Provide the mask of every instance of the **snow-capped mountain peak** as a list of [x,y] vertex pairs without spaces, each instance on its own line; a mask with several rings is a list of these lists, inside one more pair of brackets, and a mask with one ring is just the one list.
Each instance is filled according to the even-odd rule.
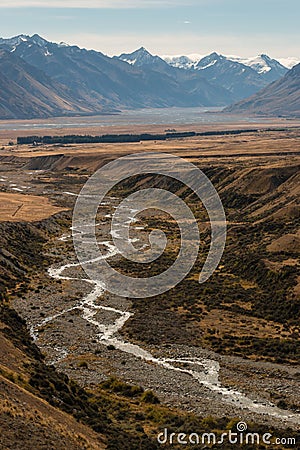
[[138,65],[142,64],[149,63],[152,61],[153,57],[144,47],[140,47],[140,48],[131,53],[128,54],[124,53],[117,57],[126,63],[133,65]]
[[131,65],[133,65],[139,67],[147,65],[153,65],[162,64],[167,66],[167,63],[162,59],[159,56],[153,55],[144,47],[142,47],[131,53],[127,54],[122,54],[117,58]]
[[9,47],[15,47],[19,45],[23,42],[25,42],[29,40],[30,38],[31,37],[23,34],[11,38],[0,38],[0,44],[2,45],[6,45]]
[[68,47],[70,46],[64,43],[56,44],[48,41],[39,35],[37,33],[31,36],[22,34],[15,37],[6,39],[0,38],[0,45],[8,51],[12,53],[17,52],[19,56],[22,56],[24,48],[38,47],[42,53],[43,52],[45,56],[52,56],[52,54],[49,50],[49,48],[56,47]]
[[173,56],[166,55],[161,57],[169,64],[174,67],[185,69],[189,69],[202,70],[215,64],[219,61],[225,58],[224,56],[216,52],[214,52],[209,55],[192,54],[187,56],[183,55]]
[[200,61],[196,64],[195,68],[198,70],[203,70],[208,69],[208,68],[213,66],[219,62],[221,62],[226,58],[222,55],[217,53],[218,52],[214,52],[209,55],[204,57],[205,58],[200,59]]
[[16,47],[26,42],[30,44],[34,44],[38,45],[42,47],[48,44],[49,44],[49,42],[37,34],[32,35],[32,36],[22,34],[15,37],[6,39],[4,38],[0,38],[0,43],[1,45],[5,45],[9,47]]
[[251,69],[264,79],[269,82],[273,81],[285,75],[288,69],[292,67],[300,60],[296,58],[290,58],[282,60],[273,59],[266,54],[263,53],[254,57],[243,57],[232,55],[225,56],[216,52],[214,52],[209,55],[202,57],[199,55],[187,56],[183,55],[177,56],[163,56],[164,60],[170,65],[174,67],[178,67],[182,69],[191,70],[199,70],[203,71],[217,64],[221,68],[222,65],[228,65],[230,63],[234,64],[236,69],[243,73],[247,71],[247,67]]
[[58,44],[58,47],[70,47],[70,45],[62,41]]
[[231,60],[245,65],[251,68],[260,74],[265,74],[273,70],[281,72],[283,76],[285,71],[286,73],[286,68],[278,61],[269,57],[269,56],[265,54],[261,54],[254,57],[245,58],[234,56],[228,56],[227,58]]
[[197,64],[205,55],[195,54],[191,54],[187,55],[165,55],[161,56],[169,65],[177,68],[184,69],[194,69]]
[[44,47],[45,45],[49,44],[49,42],[37,34],[35,34],[29,38],[29,42],[30,40],[32,44],[33,43],[40,46],[40,47]]
[[4,39],[0,38],[0,45],[4,47],[4,48],[12,53],[16,52],[18,48],[23,48],[24,45],[29,48],[35,46],[40,47],[46,56],[53,56],[48,49],[47,45],[52,44],[37,34],[30,36],[22,34],[12,38]]

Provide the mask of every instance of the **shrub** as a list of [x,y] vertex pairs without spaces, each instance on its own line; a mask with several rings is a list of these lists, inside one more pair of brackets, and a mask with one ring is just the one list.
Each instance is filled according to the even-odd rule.
[[159,404],[160,402],[158,398],[152,391],[148,390],[149,391],[146,391],[142,394],[141,399],[144,403],[155,404]]

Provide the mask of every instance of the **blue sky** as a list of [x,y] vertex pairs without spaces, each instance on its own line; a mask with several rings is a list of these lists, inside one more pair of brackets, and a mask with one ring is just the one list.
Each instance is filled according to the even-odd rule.
[[250,56],[265,52],[273,57],[300,57],[300,29],[299,25],[300,9],[299,0],[152,0],[30,0],[1,0],[0,13],[1,37],[8,37],[18,34],[32,34],[37,33],[49,40],[60,41],[98,50],[111,55],[133,50],[143,45],[155,54],[190,54],[194,53],[205,54],[215,51],[226,54]]

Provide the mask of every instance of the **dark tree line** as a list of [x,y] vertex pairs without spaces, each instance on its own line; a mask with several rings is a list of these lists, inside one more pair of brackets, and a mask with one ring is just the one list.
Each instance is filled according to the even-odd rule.
[[[35,136],[17,137],[17,144],[21,145],[24,144],[32,145],[37,144],[75,144],[98,143],[130,143],[146,141],[164,141],[168,139],[174,139],[198,136],[212,136],[233,135],[237,135],[247,133],[255,133],[263,130],[255,129],[242,129],[238,130],[210,131],[197,133],[195,132],[170,132],[162,134],[150,134],[146,133],[142,134],[110,134],[97,136],[85,135],[46,136]],[[266,129],[262,131],[284,131],[284,129]]]

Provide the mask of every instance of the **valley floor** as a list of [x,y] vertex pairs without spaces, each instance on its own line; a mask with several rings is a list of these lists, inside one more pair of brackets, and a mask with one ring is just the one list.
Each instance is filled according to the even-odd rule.
[[[300,128],[294,127],[285,131],[263,131],[247,135],[194,138],[161,143],[54,146],[4,146],[0,152],[0,199],[0,222],[43,224],[47,215],[57,214],[59,227],[47,223],[45,233],[44,255],[50,262],[43,267],[33,267],[26,283],[16,283],[16,288],[9,287],[9,303],[25,321],[33,339],[46,357],[45,361],[86,389],[97,392],[100,384],[112,376],[153,391],[163,405],[193,413],[198,416],[233,417],[267,427],[299,429],[300,417],[299,363],[300,351],[299,316],[300,312],[299,267],[300,239],[299,229],[300,151],[299,142]],[[154,146],[156,151],[173,153],[192,161],[209,176],[221,196],[228,219],[228,236],[227,249],[218,271],[206,286],[200,288],[195,279],[202,261],[197,262],[195,269],[181,286],[155,299],[141,301],[113,296],[87,281],[76,260],[72,244],[70,212],[81,188],[92,172],[108,161],[128,153],[151,151]],[[125,273],[133,273],[135,268],[129,266],[114,252],[109,231],[111,214],[119,200],[112,198],[99,210],[97,234],[98,242],[104,242],[103,251],[116,267]],[[176,235],[176,231],[166,218],[155,217],[147,224],[148,216],[141,216],[133,228],[133,238],[145,240],[148,232],[158,224]],[[200,222],[200,231],[205,249],[210,241],[206,213],[194,203],[192,196],[187,193],[187,200]],[[17,267],[16,260],[3,251],[0,260],[8,274],[11,266]],[[138,180],[138,187],[160,186],[161,180]],[[130,187],[125,185],[119,193],[121,199],[129,192]],[[177,248],[175,242],[169,250],[168,259]],[[115,326],[120,317],[124,319],[121,326]],[[178,186],[172,184],[171,189],[178,193]]]

